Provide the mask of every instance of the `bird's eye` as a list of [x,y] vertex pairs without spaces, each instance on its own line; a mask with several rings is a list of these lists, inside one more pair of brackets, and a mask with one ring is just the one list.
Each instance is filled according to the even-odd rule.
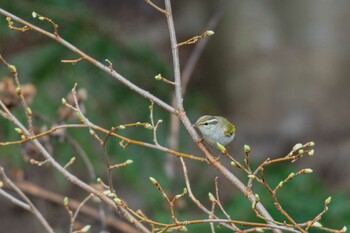
[[208,125],[208,122],[205,122],[204,125]]

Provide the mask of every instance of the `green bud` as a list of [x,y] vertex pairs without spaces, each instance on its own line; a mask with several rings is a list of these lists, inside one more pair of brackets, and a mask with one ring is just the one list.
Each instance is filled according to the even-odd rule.
[[147,129],[152,130],[153,128],[153,126],[151,124],[147,123],[143,126]]
[[175,198],[176,200],[182,197],[183,196],[179,194],[175,196]]
[[128,165],[133,163],[133,160],[128,160],[124,163],[128,164]]
[[303,169],[301,173],[304,174],[308,174],[313,172],[313,170],[309,168],[305,169]]
[[39,16],[38,19],[42,21],[45,19],[43,16]]
[[18,96],[21,95],[21,90],[22,92],[21,87],[17,87],[16,89],[16,93]]
[[210,191],[208,194],[209,199],[211,202],[215,202],[216,200],[212,193]]
[[122,204],[122,203],[121,199],[120,199],[116,197],[116,198],[113,199],[114,202],[118,205]]
[[312,150],[308,151],[308,155],[311,156],[315,155],[314,154],[314,149],[310,149]]
[[26,108],[28,116],[32,116],[32,112],[31,108],[27,107],[27,110]]
[[101,178],[97,178],[96,182],[97,181],[99,183],[103,182],[102,181]]
[[255,231],[258,232],[264,232],[264,230],[263,229],[258,227],[259,228],[255,228]]
[[115,198],[116,196],[116,194],[112,192],[108,193],[107,196],[111,198]]
[[37,17],[37,13],[33,11],[32,13],[32,17],[35,18]]
[[77,110],[76,115],[81,122],[84,123],[85,123],[84,119],[80,112],[79,113]]
[[182,226],[179,230],[181,232],[187,232],[188,230],[186,226]]
[[230,161],[232,162],[230,163],[233,167],[237,167],[237,165],[234,161]]
[[183,191],[184,194],[187,194],[188,192],[187,188],[184,188]]
[[70,162],[71,164],[75,162],[76,158],[77,157],[72,157],[70,160]]
[[299,156],[300,155],[304,154],[304,150],[302,149],[301,148],[298,152]]
[[91,226],[92,225],[85,225],[87,226],[83,226],[85,227],[80,230],[82,232],[86,232],[90,230]]
[[207,30],[206,33],[209,37],[210,36],[214,35],[214,31],[211,30]]
[[69,203],[69,201],[68,197],[64,197],[63,203],[65,207],[67,207]]
[[288,177],[289,179],[294,177],[295,175],[295,173],[293,172],[289,174]]
[[345,225],[341,230],[341,232],[346,232],[347,231],[347,227]]
[[65,98],[61,98],[63,99],[61,100],[63,105],[66,105],[67,103]]
[[158,184],[157,180],[152,177],[149,177],[149,178],[154,185],[157,185]]
[[105,190],[103,193],[108,196],[109,194],[110,196],[111,191],[109,190]]
[[21,135],[25,134],[24,133],[20,128],[15,128],[15,131]]
[[293,150],[297,150],[301,148],[303,145],[301,143],[297,143],[293,148]]
[[255,175],[251,174],[247,176],[247,177],[251,179],[255,179]]
[[121,125],[117,128],[124,130],[126,127],[123,125]]
[[317,227],[322,227],[322,224],[319,222],[317,221],[313,223],[312,226]]
[[221,144],[217,142],[217,147],[223,154],[227,153],[227,151],[225,147]]
[[244,151],[245,153],[249,153],[251,150],[250,146],[248,145],[244,145]]
[[129,221],[130,223],[134,224],[135,223],[135,219],[130,218]]
[[325,201],[325,205],[329,205],[331,202],[332,198],[330,195]]
[[8,69],[13,73],[16,73],[17,71],[15,66],[13,65],[8,65]]
[[95,135],[95,131],[92,129],[90,129],[89,132],[91,135]]
[[155,76],[155,79],[159,81],[163,78],[162,77],[161,74],[159,74]]
[[260,198],[258,194],[255,194],[255,201],[258,202],[260,201]]
[[282,180],[280,183],[279,181],[278,187],[281,188],[282,188],[284,183],[283,182]]
[[309,146],[311,147],[315,146],[315,142],[311,141],[310,143],[309,141]]
[[251,206],[252,209],[255,209],[256,207],[256,201],[254,201]]

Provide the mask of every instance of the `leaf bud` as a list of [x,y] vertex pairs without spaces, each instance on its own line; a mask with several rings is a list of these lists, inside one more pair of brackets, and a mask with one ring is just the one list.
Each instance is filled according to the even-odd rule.
[[21,87],[17,87],[16,89],[16,93],[18,96],[21,95],[22,89],[21,91]]
[[120,199],[116,197],[116,198],[113,199],[114,202],[118,205],[120,205],[122,203],[121,199]]
[[158,184],[157,180],[152,177],[149,177],[149,178],[154,185],[157,185]]
[[211,30],[207,30],[206,33],[209,37],[210,36],[214,35],[214,31]]
[[87,225],[83,227],[80,231],[81,232],[86,232],[90,230],[91,226],[92,225]]
[[65,207],[67,207],[69,203],[69,198],[68,197],[64,197],[63,203]]
[[310,149],[312,150],[308,151],[308,155],[311,156],[315,155],[314,154],[314,149]]
[[221,144],[217,142],[217,147],[223,154],[227,153],[227,151],[225,147]]
[[159,81],[163,78],[162,77],[161,74],[159,74],[155,76],[155,79]]
[[244,145],[244,152],[246,153],[250,153],[251,149],[249,145]]

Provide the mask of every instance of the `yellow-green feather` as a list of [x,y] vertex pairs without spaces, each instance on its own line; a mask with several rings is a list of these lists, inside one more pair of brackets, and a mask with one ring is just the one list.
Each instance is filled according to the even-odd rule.
[[224,131],[224,135],[229,137],[233,135],[235,132],[235,126],[226,119],[223,120],[225,120],[225,124],[224,124],[225,126],[223,130]]

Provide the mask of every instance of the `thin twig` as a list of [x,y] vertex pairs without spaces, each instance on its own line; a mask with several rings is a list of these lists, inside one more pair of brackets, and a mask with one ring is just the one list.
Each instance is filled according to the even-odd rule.
[[144,90],[128,80],[120,74],[115,71],[116,70],[111,71],[109,66],[106,66],[99,62],[95,59],[89,56],[65,40],[60,37],[58,37],[54,34],[44,30],[16,16],[1,8],[0,9],[0,13],[11,18],[11,19],[29,27],[31,30],[39,32],[45,36],[57,41],[59,43],[71,50],[78,55],[97,67],[109,74],[116,79],[135,92],[147,99],[152,100],[158,105],[165,109],[171,113],[176,115],[176,110],[171,106],[150,93]]
[[[121,213],[126,219],[135,219],[128,211],[118,206],[110,199],[105,195],[99,191],[84,182],[66,170],[56,161],[53,158],[50,154],[44,147],[36,138],[32,140],[33,143],[45,158],[49,160],[51,165],[58,171],[68,180],[74,184],[87,191],[88,192],[93,194],[108,205],[112,207],[117,211]],[[0,105],[3,110],[11,117],[11,121],[24,132],[27,137],[31,136],[29,132],[16,117],[12,114],[0,99]],[[150,231],[144,226],[141,223],[135,222],[135,225],[140,231],[150,233]]]
[[[4,169],[1,165],[0,168],[0,176],[4,183],[17,193],[25,202],[28,206],[28,207],[22,204],[23,205],[19,204],[22,202],[12,202],[17,204],[21,207],[31,212],[36,217],[46,230],[47,232],[54,233],[53,229],[51,227],[46,220],[34,205],[26,195],[9,179],[5,173]],[[13,201],[15,199],[9,199]]]

